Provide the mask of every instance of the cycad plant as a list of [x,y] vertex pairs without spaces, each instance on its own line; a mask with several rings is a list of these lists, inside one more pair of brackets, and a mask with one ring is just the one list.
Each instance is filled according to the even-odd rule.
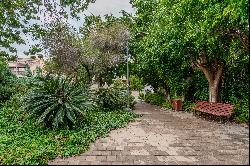
[[74,82],[74,80],[68,77],[56,76],[48,75],[46,76],[40,79],[40,80],[27,94],[24,98],[23,103],[23,109],[28,112],[30,116],[37,118],[37,122],[45,124],[48,127],[58,128],[63,127],[63,128],[67,127],[71,127],[79,120],[85,115],[85,111],[89,109],[93,108],[94,105],[86,87],[80,85]]

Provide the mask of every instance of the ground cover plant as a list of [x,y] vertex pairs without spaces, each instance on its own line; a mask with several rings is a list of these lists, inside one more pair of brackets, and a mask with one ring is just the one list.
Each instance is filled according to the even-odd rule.
[[130,121],[134,119],[136,115],[133,113],[120,110],[105,112],[101,110],[91,111],[87,112],[85,118],[75,127],[70,130],[65,129],[55,130],[44,128],[38,125],[34,125],[36,121],[36,118],[32,118],[26,119],[26,114],[18,108],[19,107],[11,102],[2,105],[0,109],[0,164],[25,164],[29,165],[38,164],[46,164],[48,160],[53,159],[58,156],[64,156],[64,157],[85,152],[88,148],[89,144],[101,136],[107,136],[108,132],[113,129],[123,127]]
[[[95,141],[98,137],[107,136],[110,130],[117,128],[123,127],[135,118],[136,114],[124,110],[127,99],[124,95],[120,98],[118,94],[113,94],[113,98],[119,98],[119,107],[110,107],[107,112],[103,106],[95,106],[95,102],[91,99],[96,98],[95,93],[88,92],[89,84],[80,84],[69,77],[61,75],[61,76],[53,74],[43,76],[38,74],[34,76],[32,75],[20,78],[16,78],[14,88],[16,93],[10,95],[9,99],[0,103],[0,164],[24,164],[28,165],[39,164],[45,164],[50,160],[62,156],[64,157],[85,152],[87,150],[90,143]],[[106,102],[111,103],[111,101]],[[54,108],[50,106],[55,106]]]

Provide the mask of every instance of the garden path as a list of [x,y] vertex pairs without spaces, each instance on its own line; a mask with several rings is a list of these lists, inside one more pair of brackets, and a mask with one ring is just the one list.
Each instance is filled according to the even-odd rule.
[[133,165],[143,165],[147,164],[154,165],[165,165],[169,164],[174,165],[208,165],[212,164],[223,165],[227,164],[234,165],[249,165],[249,127],[231,123],[225,124],[221,124],[217,122],[210,121],[195,117],[191,113],[183,112],[175,112],[168,110],[163,110],[158,107],[141,102],[136,103],[135,113],[143,115],[132,122],[124,128],[118,129],[110,132],[109,137],[99,139],[90,146],[90,150],[80,155],[62,159],[63,158],[58,158],[48,163],[48,164],[65,165],[87,165],[91,164],[96,165]]

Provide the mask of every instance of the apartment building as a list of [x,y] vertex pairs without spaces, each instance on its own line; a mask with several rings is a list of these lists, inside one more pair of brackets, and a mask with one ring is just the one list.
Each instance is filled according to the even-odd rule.
[[29,66],[32,73],[33,74],[35,74],[35,71],[37,67],[43,68],[44,64],[44,60],[39,58],[18,58],[17,61],[8,61],[9,69],[10,67],[11,72],[19,77],[21,77],[25,75],[25,70],[26,64]]

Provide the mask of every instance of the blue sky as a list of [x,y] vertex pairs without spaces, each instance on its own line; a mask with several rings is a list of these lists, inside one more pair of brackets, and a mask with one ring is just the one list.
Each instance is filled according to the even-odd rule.
[[[121,16],[120,10],[124,10],[129,13],[135,13],[135,10],[134,10],[129,2],[129,0],[95,0],[97,1],[93,4],[90,4],[90,5],[87,10],[83,12],[80,16],[84,17],[84,14],[89,15],[93,14],[96,15],[100,15],[102,16],[106,14],[112,14],[115,16]],[[29,49],[29,45],[31,45],[38,42],[39,41],[33,41],[30,35],[23,35],[23,36],[26,41],[26,45],[14,45],[15,48],[16,46],[18,57],[28,57],[22,53],[24,52],[22,51],[26,51]],[[80,21],[70,19],[68,22],[75,27],[78,28],[83,24],[83,20],[85,19],[81,19]]]

